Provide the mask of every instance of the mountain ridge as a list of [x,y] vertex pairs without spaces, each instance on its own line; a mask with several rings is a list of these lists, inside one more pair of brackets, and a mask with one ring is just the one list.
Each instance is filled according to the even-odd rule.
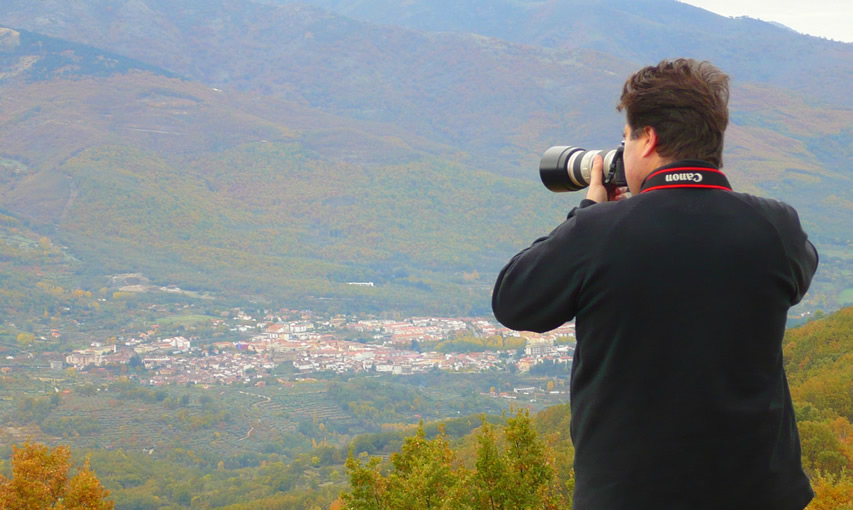
[[[303,0],[308,3],[357,19],[433,32],[476,33],[509,41],[554,48],[586,48],[618,56],[641,65],[653,64],[664,58],[683,56],[709,60],[728,72],[737,80],[762,82],[785,88],[835,104],[850,107],[853,103],[843,83],[853,80],[853,43],[838,42],[798,33],[786,27],[749,17],[727,17],[675,0],[567,0],[533,1],[498,0],[462,4],[446,1],[416,0],[402,4],[388,0]],[[283,5],[302,0],[262,0],[271,5]],[[836,78],[832,82],[827,81],[827,73]]]

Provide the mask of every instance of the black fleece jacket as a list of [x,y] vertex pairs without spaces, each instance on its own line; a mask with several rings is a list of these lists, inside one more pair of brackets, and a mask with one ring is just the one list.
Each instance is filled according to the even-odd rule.
[[[571,376],[571,433],[575,448],[575,510],[703,509],[802,510],[814,495],[801,467],[799,438],[783,365],[781,345],[789,307],[802,300],[818,264],[817,252],[801,228],[796,211],[784,203],[731,191],[722,173],[702,161],[681,161],[661,168],[647,179],[640,194],[627,200],[599,204],[585,199],[558,228],[511,259],[498,276],[492,301],[495,318],[511,329],[547,332],[576,317],[577,342]],[[711,180],[693,177],[702,174],[724,180],[725,185],[703,186]]]

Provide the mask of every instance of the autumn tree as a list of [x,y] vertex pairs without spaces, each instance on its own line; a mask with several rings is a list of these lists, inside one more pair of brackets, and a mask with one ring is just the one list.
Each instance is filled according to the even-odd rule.
[[16,340],[20,347],[24,348],[32,344],[35,340],[34,334],[26,332],[18,333]]
[[388,484],[386,479],[380,472],[381,458],[377,457],[370,458],[364,465],[360,459],[354,457],[351,449],[350,454],[346,462],[346,469],[349,475],[351,488],[350,492],[342,494],[340,498],[346,510],[380,510],[390,508],[388,501]]
[[477,438],[477,456],[473,470],[463,467],[457,459],[445,435],[441,433],[433,439],[427,439],[421,425],[415,435],[406,439],[398,453],[392,454],[388,474],[382,475],[382,464],[380,458],[371,458],[365,463],[351,455],[347,461],[347,471],[350,477],[351,491],[340,496],[345,509],[354,510],[440,509],[445,510],[508,510],[565,508],[565,501],[558,488],[551,459],[551,455],[533,427],[528,411],[524,409],[515,409],[507,418],[499,438],[498,429],[484,420]]
[[69,479],[70,459],[70,449],[66,446],[59,446],[51,450],[47,445],[27,442],[21,447],[13,446],[12,465],[12,478],[8,479],[0,474],[0,508],[11,510],[112,510],[115,503],[106,499],[110,493],[101,484],[89,467],[88,460],[79,468],[74,476]]
[[842,476],[824,475],[820,475],[812,479],[812,483],[815,493],[815,499],[808,505],[807,510],[846,510],[853,509],[853,476],[846,474]]
[[416,508],[431,509],[446,508],[446,503],[450,500],[456,473],[453,467],[454,454],[450,448],[446,436],[442,433],[432,440],[427,439],[422,423],[414,435],[405,439],[400,451],[391,455],[391,473],[384,477],[380,472],[381,458],[371,458],[364,464],[358,459],[354,458],[351,451],[346,463],[346,467],[349,474],[352,491],[341,496],[346,508],[353,510],[404,509]]
[[496,510],[549,509],[566,508],[566,501],[555,474],[553,463],[554,455],[537,434],[527,409],[515,408],[505,417],[506,425],[502,431],[502,438],[498,436],[496,428],[483,420],[477,439],[477,457],[474,471],[467,483],[469,495],[468,504],[460,508]]
[[451,499],[451,491],[456,480],[453,466],[454,454],[443,432],[431,440],[427,440],[422,423],[415,435],[405,440],[399,453],[392,454],[391,461],[393,469],[389,478],[389,499],[392,508],[412,508],[435,509],[442,508],[443,503]]

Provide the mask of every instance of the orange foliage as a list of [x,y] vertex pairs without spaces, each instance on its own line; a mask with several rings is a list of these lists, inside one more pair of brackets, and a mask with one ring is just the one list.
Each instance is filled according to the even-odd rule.
[[0,475],[0,508],[11,510],[47,509],[56,510],[113,510],[114,503],[106,500],[109,494],[102,486],[89,467],[88,459],[72,478],[67,478],[70,465],[70,449],[66,446],[58,446],[52,450],[46,445],[28,442],[21,447],[13,446],[12,467],[12,478],[8,479]]
[[835,479],[831,477],[825,477],[821,476],[814,479],[812,483],[815,491],[815,497],[806,510],[848,510],[853,508],[853,478],[847,476],[840,479]]

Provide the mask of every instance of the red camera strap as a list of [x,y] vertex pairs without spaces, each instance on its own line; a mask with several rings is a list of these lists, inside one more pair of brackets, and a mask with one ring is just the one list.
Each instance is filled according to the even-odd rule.
[[644,193],[653,190],[677,188],[694,188],[717,189],[733,191],[725,175],[720,170],[706,167],[676,167],[659,170],[649,175],[643,183],[640,193]]

